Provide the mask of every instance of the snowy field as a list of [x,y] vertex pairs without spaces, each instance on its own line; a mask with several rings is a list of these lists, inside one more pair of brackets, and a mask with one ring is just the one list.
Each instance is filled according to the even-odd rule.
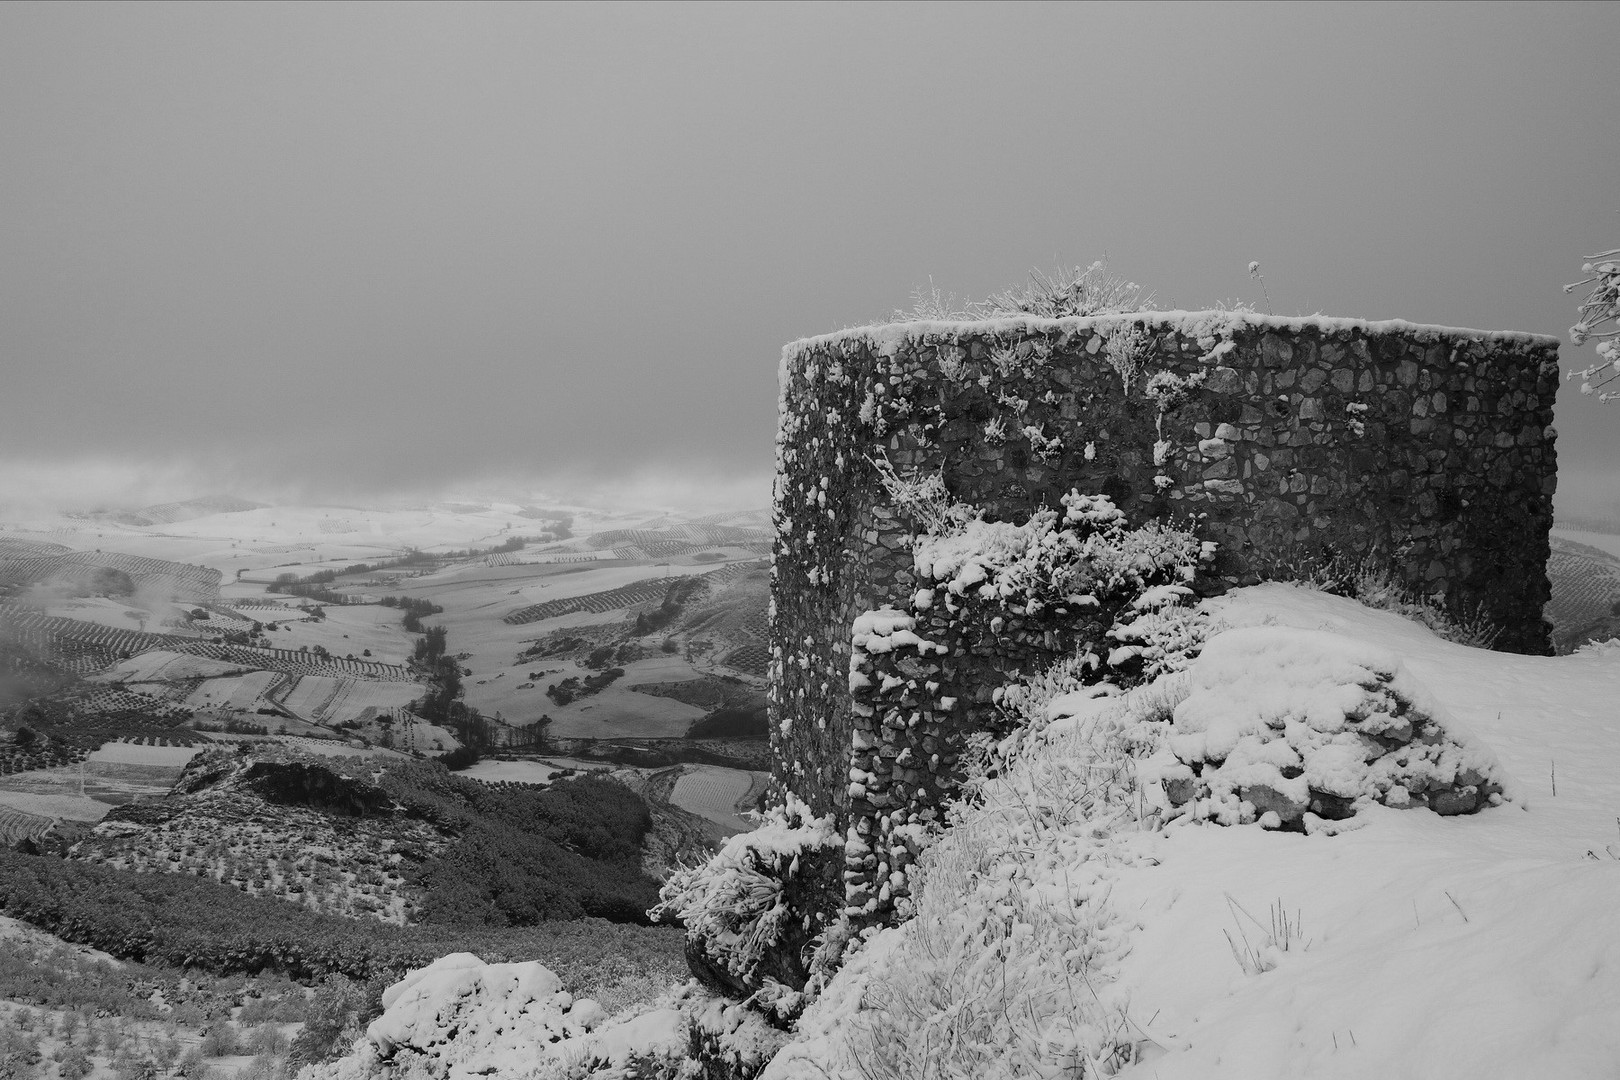
[[192,709],[226,708],[251,711],[270,703],[265,699],[269,691],[283,682],[286,678],[275,671],[252,671],[242,675],[209,679],[201,684],[189,695],[183,704]]
[[[1511,801],[1467,817],[1367,806],[1337,835],[1266,831],[1257,825],[1225,827],[1183,819],[1151,832],[1128,827],[1100,839],[1081,829],[1053,848],[1073,857],[1046,863],[1016,818],[978,820],[984,836],[957,838],[971,850],[1001,852],[1014,887],[969,875],[937,881],[935,899],[906,931],[885,931],[868,955],[844,970],[802,1023],[806,1037],[771,1064],[767,1077],[860,1077],[861,1000],[896,1008],[925,996],[925,983],[977,969],[990,986],[1027,985],[1076,941],[1087,958],[1077,983],[1047,979],[1046,1014],[1004,1022],[1031,1048],[1039,1038],[1093,1052],[1114,1051],[1108,1070],[1131,1080],[1289,1080],[1293,1078],[1614,1077],[1620,1072],[1620,733],[1620,645],[1563,657],[1525,657],[1474,650],[1444,642],[1415,624],[1346,600],[1288,586],[1268,584],[1209,603],[1224,624],[1321,630],[1392,653],[1447,714],[1447,731],[1472,734],[1494,753],[1515,782]],[[981,955],[942,944],[918,926],[949,927],[953,911],[982,906],[986,889],[1000,888],[1012,932]]]
[[752,787],[754,775],[747,771],[709,766],[692,766],[678,778],[669,798],[671,804],[732,830],[747,831],[755,827],[754,823],[740,816],[736,804],[747,795]]
[[[1554,658],[1508,656],[1454,646],[1403,620],[1342,600],[1279,585],[1243,591],[1219,606],[1227,622],[1326,629],[1393,649],[1460,723],[1492,747],[1526,794],[1523,801],[1457,819],[1373,807],[1366,828],[1333,837],[1269,834],[1253,828],[1191,828],[1140,840],[1161,865],[1122,875],[1114,902],[1123,910],[1138,909],[1143,926],[1118,974],[1140,1010],[1151,1002],[1166,1053],[1122,1075],[1167,1080],[1174,1077],[1615,1076],[1620,1058],[1620,809],[1620,648]],[[1227,895],[1264,920],[1273,903],[1299,913],[1308,946],[1257,977],[1242,973],[1224,935],[1235,931]]]
[[111,669],[96,677],[96,681],[137,683],[180,681],[193,678],[221,678],[239,674],[252,670],[241,665],[160,649],[155,649],[124,660]]
[[[41,790],[17,790],[18,785],[0,782],[0,806],[43,818],[58,818],[69,821],[98,822],[112,809],[112,804],[86,796]],[[70,785],[64,778],[63,791],[67,791]],[[71,787],[76,790],[75,782]]]
[[337,677],[305,675],[297,678],[296,684],[281,697],[281,706],[302,719],[326,726],[336,725],[357,718],[368,708],[378,712],[405,707],[421,695],[422,688],[418,683],[376,681]]
[[202,748],[198,747],[158,746],[119,741],[106,743],[85,757],[87,765],[94,766],[98,764],[115,765],[158,766],[172,768],[177,778],[179,772]]
[[82,764],[31,770],[0,778],[0,806],[46,818],[60,818],[71,821],[99,821],[115,805],[164,795],[200,748],[144,745],[114,740],[91,752]]
[[459,774],[473,779],[491,782],[507,782],[546,785],[562,770],[537,761],[503,761],[486,759],[477,762]]

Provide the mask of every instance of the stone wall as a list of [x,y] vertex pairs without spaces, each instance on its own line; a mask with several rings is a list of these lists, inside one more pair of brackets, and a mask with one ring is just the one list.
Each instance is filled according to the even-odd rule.
[[[1199,586],[1206,593],[1287,574],[1288,568],[1336,555],[1383,560],[1415,591],[1500,626],[1499,649],[1548,652],[1546,564],[1556,470],[1551,411],[1559,379],[1556,339],[1388,323],[1211,312],[1168,312],[1092,318],[901,324],[859,329],[793,343],[783,351],[775,506],[776,531],[772,612],[772,744],[776,779],[820,814],[832,810],[848,825],[852,741],[851,626],[859,614],[908,597],[915,587],[906,522],[891,505],[872,460],[883,456],[902,474],[940,474],[952,494],[996,519],[1021,521],[1072,489],[1108,494],[1135,524],[1154,517],[1186,520],[1221,549]],[[959,732],[990,721],[986,684],[951,724]],[[940,739],[917,732],[917,755],[941,753]],[[989,680],[1016,675],[999,664],[982,673]]]

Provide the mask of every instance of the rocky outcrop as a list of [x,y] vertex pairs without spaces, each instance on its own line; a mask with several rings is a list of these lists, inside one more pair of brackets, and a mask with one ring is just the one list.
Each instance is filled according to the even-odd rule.
[[192,759],[171,791],[172,796],[194,795],[211,789],[245,790],[272,804],[306,807],[344,816],[363,817],[389,814],[397,810],[394,801],[368,778],[354,777],[336,763],[303,759],[258,746],[252,754],[226,752],[204,753]]

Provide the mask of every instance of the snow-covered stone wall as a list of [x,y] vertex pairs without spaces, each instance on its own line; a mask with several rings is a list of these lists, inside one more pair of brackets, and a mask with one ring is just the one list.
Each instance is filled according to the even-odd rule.
[[[772,737],[777,779],[818,813],[833,812],[847,825],[851,770],[851,636],[858,615],[909,599],[918,587],[908,540],[915,527],[893,505],[873,462],[883,458],[902,476],[940,475],[951,495],[997,519],[1021,521],[1073,489],[1108,494],[1135,525],[1153,517],[1188,521],[1220,550],[1198,583],[1202,592],[1249,584],[1335,555],[1384,561],[1414,591],[1464,613],[1481,613],[1500,627],[1499,649],[1548,652],[1545,567],[1556,477],[1552,408],[1559,377],[1556,339],[1407,324],[1214,312],[1157,312],[1088,318],[897,324],[855,329],[790,344],[782,358],[772,617]],[[990,719],[993,686],[984,686],[949,710],[956,731]],[[1039,654],[1040,642],[1018,642],[1009,655]],[[928,758],[953,752],[914,736]]]

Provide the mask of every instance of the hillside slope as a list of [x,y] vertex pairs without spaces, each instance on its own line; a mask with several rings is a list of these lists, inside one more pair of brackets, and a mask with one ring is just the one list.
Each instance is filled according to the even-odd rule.
[[232,885],[252,895],[284,899],[319,912],[397,923],[428,922],[501,927],[592,915],[625,922],[644,922],[657,888],[641,869],[642,843],[653,824],[645,800],[622,784],[591,775],[557,782],[545,789],[486,785],[454,775],[437,763],[314,757],[268,743],[197,755],[166,798],[120,806],[70,849],[70,857],[124,870],[185,873]]
[[[1509,802],[1461,817],[1372,805],[1311,835],[1179,818],[1167,827],[1134,828],[1129,812],[1059,828],[1063,806],[970,810],[936,847],[916,920],[880,934],[838,975],[800,1023],[800,1037],[766,1069],[770,1078],[1062,1074],[1081,1065],[1139,1080],[1324,1077],[1613,1076],[1620,1047],[1620,822],[1620,645],[1559,657],[1510,656],[1455,646],[1400,618],[1308,590],[1270,584],[1235,593],[1210,605],[1229,627],[1271,625],[1330,633],[1391,652],[1442,707],[1453,731],[1473,733],[1516,780]],[[1060,795],[1076,773],[1071,757],[1033,753],[1018,766]],[[1080,722],[1090,705],[1062,698],[1059,703]]]

